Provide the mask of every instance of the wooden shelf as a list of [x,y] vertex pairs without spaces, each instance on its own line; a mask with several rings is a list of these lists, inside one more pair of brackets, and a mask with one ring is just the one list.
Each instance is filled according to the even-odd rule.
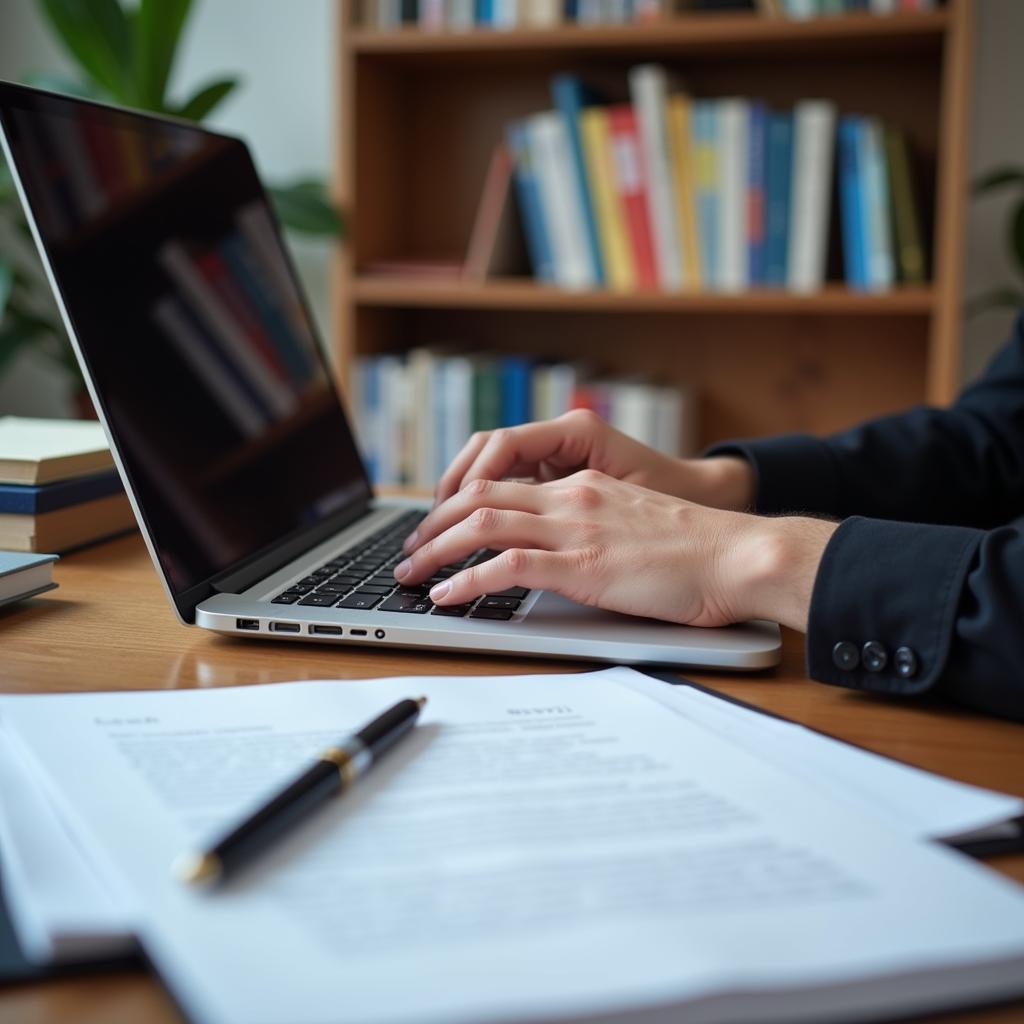
[[837,284],[807,296],[778,290],[751,290],[740,294],[644,292],[621,293],[605,290],[569,291],[538,284],[531,280],[501,279],[482,283],[423,281],[386,278],[356,277],[352,298],[357,305],[365,307],[588,312],[729,314],[750,315],[770,314],[799,315],[930,316],[934,309],[934,292],[930,287],[904,288],[881,294],[857,293]]
[[868,13],[800,20],[762,17],[748,14],[681,17],[660,22],[620,25],[567,25],[546,29],[484,30],[427,32],[413,27],[396,30],[350,29],[346,42],[357,56],[370,55],[400,57],[446,56],[472,60],[519,59],[578,53],[702,53],[718,58],[726,51],[835,52],[854,50],[877,52],[888,45],[904,51],[912,44],[940,46],[948,24],[948,15],[945,9],[921,14],[872,15]]

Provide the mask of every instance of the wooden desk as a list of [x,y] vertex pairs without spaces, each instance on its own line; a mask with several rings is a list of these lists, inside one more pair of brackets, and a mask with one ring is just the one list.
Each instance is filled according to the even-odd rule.
[[[177,624],[139,536],[135,534],[64,558],[55,568],[60,590],[0,612],[0,691],[15,693],[213,686],[327,677],[349,678],[414,674],[489,674],[579,670],[581,663],[417,653],[228,639]],[[771,674],[741,677],[708,673],[689,673],[704,684],[874,750],[962,780],[1024,795],[1024,727],[939,706],[891,702],[808,682],[802,668],[802,638],[788,634],[782,667]],[[79,1024],[168,1024],[181,1020],[160,985],[142,971],[17,986],[0,993],[0,1020],[28,1024],[71,1020]],[[941,1017],[946,1024],[1004,1024],[1024,1020],[1024,1002],[997,1009]],[[992,860],[993,868],[1024,882],[1024,855]]]

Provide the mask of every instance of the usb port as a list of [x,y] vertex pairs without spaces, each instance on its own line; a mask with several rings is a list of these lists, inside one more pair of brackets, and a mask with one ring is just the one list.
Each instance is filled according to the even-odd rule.
[[367,636],[367,630],[363,629],[350,629],[350,635],[355,636]]
[[292,633],[299,633],[301,629],[300,624],[296,623],[272,622],[270,624],[270,630],[275,632]]
[[339,626],[317,624],[309,625],[309,633],[315,635],[322,635],[339,636],[343,634],[343,628]]
[[240,630],[259,631],[259,620],[257,619],[238,618],[236,621],[236,628]]

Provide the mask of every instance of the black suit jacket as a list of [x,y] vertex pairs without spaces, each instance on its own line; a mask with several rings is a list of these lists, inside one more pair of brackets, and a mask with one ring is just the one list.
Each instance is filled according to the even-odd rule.
[[870,422],[826,439],[796,435],[718,445],[707,454],[742,454],[752,462],[758,479],[756,510],[765,514],[798,513],[842,519],[824,554],[813,591],[807,638],[808,674],[823,682],[898,695],[940,692],[978,709],[1024,720],[1024,473],[1024,313],[1016,321],[1011,337],[984,374],[948,409],[920,408]]

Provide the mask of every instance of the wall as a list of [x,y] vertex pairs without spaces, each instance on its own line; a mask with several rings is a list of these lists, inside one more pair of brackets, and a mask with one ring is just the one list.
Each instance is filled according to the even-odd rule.
[[[207,78],[230,71],[240,72],[246,82],[210,123],[249,138],[262,173],[271,181],[306,173],[328,174],[332,142],[332,0],[198,0],[173,83],[178,95]],[[1018,113],[1024,97],[1024,61],[1019,60],[1024,34],[1024,4],[1019,0],[977,0],[976,60],[970,165],[972,175],[1009,160],[1024,165],[1024,131]],[[3,0],[0,9],[0,78],[20,79],[28,69],[57,69],[65,63],[36,14],[36,0]],[[991,198],[972,202],[967,229],[966,294],[1012,279],[1003,228],[1008,198]],[[47,366],[28,358],[0,384],[0,411],[56,414],[66,408],[66,388]],[[965,371],[972,377],[1006,336],[1013,315],[995,312],[965,323]],[[293,247],[322,329],[326,327],[328,254],[326,245],[296,242]]]

